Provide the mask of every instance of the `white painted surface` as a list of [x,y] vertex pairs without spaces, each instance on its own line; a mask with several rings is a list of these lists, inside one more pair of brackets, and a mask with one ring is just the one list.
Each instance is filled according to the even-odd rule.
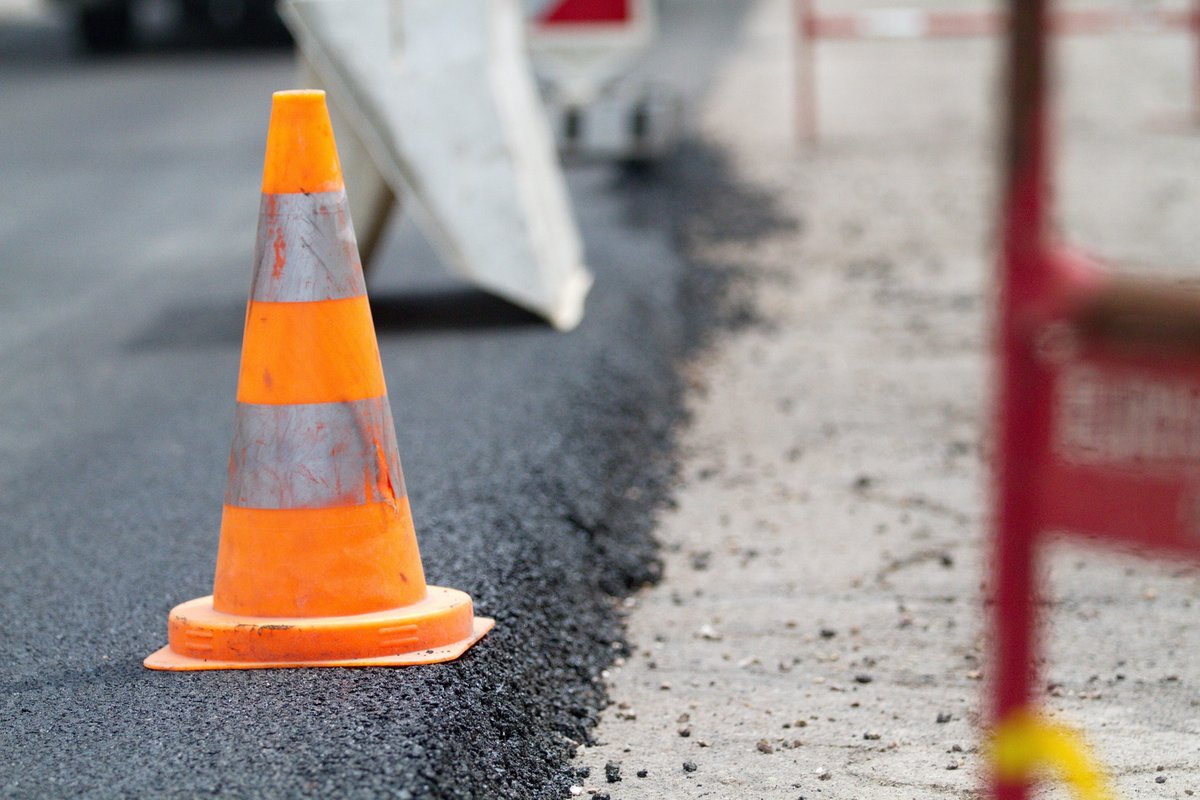
[[859,35],[865,38],[920,38],[928,34],[929,28],[929,16],[924,10],[907,8],[892,8],[888,9],[879,9],[861,13],[857,19]]
[[583,262],[582,248],[549,129],[534,85],[526,48],[522,10],[515,0],[300,0],[284,5],[283,14],[312,65],[394,190],[414,198],[413,211],[449,266],[476,284],[546,317],[555,326],[566,331],[579,324],[592,279]]

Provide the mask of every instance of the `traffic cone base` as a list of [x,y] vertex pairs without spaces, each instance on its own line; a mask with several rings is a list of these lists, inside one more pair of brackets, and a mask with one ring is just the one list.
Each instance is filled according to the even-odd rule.
[[473,616],[473,602],[465,592],[429,585],[426,599],[397,609],[351,616],[310,618],[292,617],[252,617],[215,612],[212,595],[175,606],[168,619],[168,645],[146,658],[143,664],[152,669],[175,671],[304,667],[403,666],[438,663],[455,660],[494,627],[494,619]]

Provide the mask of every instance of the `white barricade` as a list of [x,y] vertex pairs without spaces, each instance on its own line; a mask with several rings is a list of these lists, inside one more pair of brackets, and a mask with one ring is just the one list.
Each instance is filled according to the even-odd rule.
[[533,81],[526,44],[524,15],[516,0],[291,0],[281,10],[307,60],[392,190],[404,199],[448,265],[474,283],[543,316],[565,331],[579,324],[592,279],[583,262],[582,247],[545,114]]

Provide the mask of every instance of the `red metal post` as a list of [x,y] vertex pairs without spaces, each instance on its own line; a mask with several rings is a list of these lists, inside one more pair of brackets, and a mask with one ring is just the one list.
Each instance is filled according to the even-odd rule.
[[796,0],[793,4],[793,57],[797,138],[802,145],[815,145],[818,140],[818,109],[816,63],[815,51],[817,38],[815,0]]
[[1194,123],[1200,124],[1200,0],[1193,0],[1188,28],[1193,38],[1193,47],[1194,59],[1192,67],[1192,105],[1191,112]]
[[[1048,291],[1046,211],[1049,203],[1045,75],[1046,41],[1046,0],[1011,0],[1012,24],[1008,56],[1009,112],[1007,139],[1007,183],[1003,206],[997,347],[998,367],[995,412],[996,452],[994,498],[993,625],[996,657],[992,666],[995,696],[992,721],[1004,720],[1011,712],[1030,707],[1035,679],[1037,563],[1035,550],[1039,521],[1037,471],[1050,444],[1052,399],[1049,377],[1037,361],[1028,312]],[[993,782],[996,800],[1027,800],[1029,787],[997,780]]]
[[[994,691],[993,724],[1035,706],[1039,538],[1053,531],[1068,532],[1174,555],[1200,556],[1200,448],[1179,445],[1189,431],[1200,430],[1200,375],[1200,294],[1174,286],[1108,275],[1084,257],[1061,248],[1048,226],[1052,178],[1047,68],[1048,0],[1010,0],[1012,27],[1009,48],[1009,109],[1006,184],[1002,213],[995,420],[994,552],[993,571]],[[1029,786],[1021,779],[992,776],[993,797],[999,800],[1029,800]],[[1200,0],[1196,0],[1191,24],[1200,36]],[[1148,399],[1165,396],[1176,397],[1169,404]]]

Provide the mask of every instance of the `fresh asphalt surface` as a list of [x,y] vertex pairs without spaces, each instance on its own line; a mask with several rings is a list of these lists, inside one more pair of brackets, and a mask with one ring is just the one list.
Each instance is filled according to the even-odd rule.
[[[680,414],[680,381],[674,370],[713,308],[712,265],[690,264],[676,243],[682,225],[705,224],[710,197],[737,190],[724,181],[719,157],[694,144],[655,175],[632,175],[604,165],[572,170],[570,182],[596,281],[583,327],[568,336],[447,277],[407,223],[393,229],[372,284],[373,306],[409,490],[429,580],[468,591],[498,627],[459,663],[406,669],[157,673],[143,669],[141,659],[164,643],[170,606],[210,593],[270,92],[293,83],[287,53],[181,48],[89,63],[71,56],[61,25],[39,22],[0,27],[0,549],[0,795],[7,797],[228,796],[561,797],[575,779],[567,759],[604,702],[596,675],[623,647],[612,598],[655,575],[651,510],[664,499],[672,468],[670,431]],[[695,96],[745,4],[678,0],[666,5],[666,43],[649,65]]]

